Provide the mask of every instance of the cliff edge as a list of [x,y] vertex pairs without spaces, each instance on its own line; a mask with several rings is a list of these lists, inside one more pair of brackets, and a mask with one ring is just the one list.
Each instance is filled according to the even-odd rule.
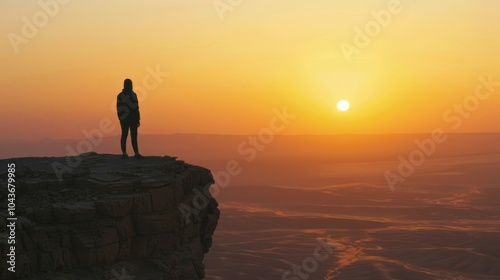
[[185,163],[172,157],[146,157],[142,159],[123,159],[117,155],[88,153],[73,157],[48,158],[21,158],[0,160],[0,250],[2,261],[0,265],[0,279],[64,279],[70,280],[91,279],[136,280],[147,279],[151,280],[204,279],[203,258],[211,246],[212,238],[219,216],[218,204],[207,190],[214,181],[211,172],[207,169]]

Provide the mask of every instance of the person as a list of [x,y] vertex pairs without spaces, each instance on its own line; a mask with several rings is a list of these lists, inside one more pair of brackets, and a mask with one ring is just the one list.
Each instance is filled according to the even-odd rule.
[[122,92],[118,94],[117,99],[117,112],[121,127],[122,131],[120,145],[121,143],[122,158],[128,158],[128,155],[126,151],[126,143],[128,135],[129,129],[130,131],[132,145],[135,155],[134,157],[139,159],[144,157],[139,153],[137,138],[138,134],[138,128],[140,125],[140,116],[138,100],[136,93],[133,90],[133,85],[132,80],[125,78]]

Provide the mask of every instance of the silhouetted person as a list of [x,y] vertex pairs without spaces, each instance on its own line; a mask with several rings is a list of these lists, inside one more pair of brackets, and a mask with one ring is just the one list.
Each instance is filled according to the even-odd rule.
[[126,142],[129,130],[130,130],[131,140],[135,155],[135,158],[143,158],[139,153],[137,140],[138,132],[138,128],[140,125],[140,116],[138,100],[136,93],[132,90],[133,86],[131,79],[125,79],[123,88],[122,92],[118,94],[117,99],[117,112],[121,127],[122,131],[121,138],[121,142],[122,158],[128,158],[128,155],[126,151]]

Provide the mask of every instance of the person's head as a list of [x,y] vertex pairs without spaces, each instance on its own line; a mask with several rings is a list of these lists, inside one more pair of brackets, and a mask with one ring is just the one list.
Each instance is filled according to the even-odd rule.
[[125,91],[132,91],[133,87],[132,80],[130,79],[125,79],[124,81],[124,85],[123,87]]

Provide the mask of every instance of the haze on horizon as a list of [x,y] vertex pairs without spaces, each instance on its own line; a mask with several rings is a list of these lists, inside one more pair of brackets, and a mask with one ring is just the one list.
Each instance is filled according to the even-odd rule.
[[[290,1],[243,1],[222,15],[213,7],[216,1],[168,0],[105,2],[95,0],[83,1],[60,1],[59,10],[23,44],[13,47],[8,34],[21,34],[26,18],[31,22],[34,15],[42,10],[39,4],[56,1],[20,1],[9,0],[0,2],[0,14],[3,20],[0,60],[4,66],[0,73],[2,108],[0,112],[2,139],[77,139],[82,137],[82,129],[96,129],[103,118],[111,119],[117,129],[105,136],[118,135],[118,121],[113,108],[124,78],[132,78],[136,87],[144,86],[145,77],[150,76],[148,90],[141,93],[141,134],[199,133],[204,134],[255,134],[269,123],[274,115],[273,110],[285,110],[296,116],[281,134],[393,133],[428,133],[439,127],[449,128],[457,122],[445,121],[442,115],[474,94],[480,76],[500,82],[500,37],[493,34],[500,34],[499,1],[399,1],[402,12],[392,15],[389,23],[348,61],[340,48],[344,42],[354,46],[356,27],[363,28],[375,19],[372,13],[386,10],[391,1]],[[500,132],[500,87],[488,98],[480,102],[476,110],[463,119],[456,132]],[[341,99],[349,100],[352,109],[339,113],[334,106]]]

